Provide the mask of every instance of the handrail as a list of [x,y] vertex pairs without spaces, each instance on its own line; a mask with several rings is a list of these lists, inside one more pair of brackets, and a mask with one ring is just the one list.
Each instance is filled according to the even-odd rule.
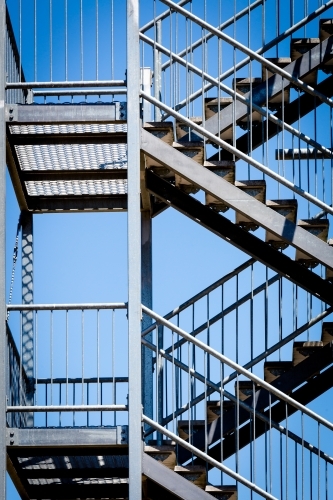
[[110,309],[127,309],[127,303],[121,303],[80,303],[74,304],[70,303],[66,304],[13,304],[7,305],[7,311],[28,311],[26,310],[35,311],[40,311],[45,310],[49,311],[56,310],[87,310]]

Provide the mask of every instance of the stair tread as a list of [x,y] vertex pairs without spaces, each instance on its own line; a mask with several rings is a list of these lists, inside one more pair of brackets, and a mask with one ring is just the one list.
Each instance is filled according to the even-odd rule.
[[206,485],[206,467],[199,465],[187,466],[175,466],[174,471],[175,472],[190,481],[194,484],[200,488],[204,490]]
[[333,322],[324,322],[322,326],[322,335],[321,339],[324,345],[325,345],[330,342],[333,341]]
[[219,486],[211,485],[207,485],[205,489],[205,491],[211,495],[219,500],[237,500],[237,486],[233,485],[217,485]]
[[284,373],[285,373],[291,369],[293,365],[291,361],[266,361],[264,364],[264,380],[269,383],[271,383],[277,378]]
[[[280,200],[266,200],[266,206],[270,208],[294,223],[296,222],[297,210],[297,200],[293,199],[282,199]],[[270,244],[275,248],[284,249],[288,247],[288,243],[287,243],[277,236],[270,232],[266,231],[265,241]]]
[[292,362],[294,366],[301,362],[305,359],[310,355],[314,353],[317,349],[322,349],[323,345],[324,345],[322,341],[295,341],[293,345],[293,360]]

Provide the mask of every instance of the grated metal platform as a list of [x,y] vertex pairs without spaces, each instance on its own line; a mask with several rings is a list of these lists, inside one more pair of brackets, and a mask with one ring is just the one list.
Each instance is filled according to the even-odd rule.
[[6,105],[7,137],[7,161],[9,170],[21,209],[35,212],[42,211],[60,211],[123,210],[127,208],[127,140],[126,103],[117,103],[98,104],[20,105]]

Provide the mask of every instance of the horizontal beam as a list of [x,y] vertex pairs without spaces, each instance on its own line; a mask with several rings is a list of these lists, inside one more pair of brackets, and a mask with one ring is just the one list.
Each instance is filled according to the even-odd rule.
[[66,311],[73,310],[94,310],[107,309],[111,310],[116,309],[127,309],[127,303],[123,302],[118,303],[76,303],[54,304],[13,304],[7,305],[7,311],[34,311],[49,310],[47,311],[62,310]]
[[79,180],[92,180],[127,179],[127,169],[107,169],[103,170],[81,169],[73,170],[75,169],[67,170],[60,169],[58,170],[23,170],[20,172],[20,176],[23,182],[30,181],[56,181]]
[[7,82],[5,86],[6,89],[22,89],[45,88],[69,88],[76,87],[80,88],[85,87],[121,87],[127,85],[126,80],[95,80],[87,81],[80,80],[78,81],[48,81],[42,82],[38,81],[34,82]]
[[153,194],[157,196],[193,220],[231,243],[241,250],[309,292],[328,304],[333,305],[333,285],[286,256],[252,234],[244,230],[230,221],[226,218],[207,207],[194,198],[186,194],[173,186],[168,182],[160,178],[148,170],[146,176],[147,189]]
[[23,429],[11,428],[7,429],[7,446],[11,450],[16,449],[19,457],[21,452],[18,448],[52,448],[52,453],[57,453],[54,448],[70,447],[111,446],[127,444],[127,434],[128,430],[127,426],[117,426],[108,428],[91,428],[69,429],[53,428],[39,429],[27,428]]
[[128,405],[95,405],[42,405],[22,406],[16,405],[12,406],[8,405],[6,408],[6,412],[11,413],[15,413],[52,412],[59,412],[63,413],[68,412],[91,412],[95,411],[99,412],[106,411],[128,411]]
[[128,498],[128,482],[119,482],[119,480],[115,484],[110,481],[103,484],[94,483],[86,484],[58,484],[53,482],[49,485],[37,485],[29,486],[28,491],[30,498],[35,499],[64,500],[82,498]]
[[20,475],[27,479],[49,479],[58,478],[65,479],[63,478],[72,479],[79,478],[83,479],[98,478],[102,479],[115,477],[120,478],[129,478],[129,469],[125,467],[106,467],[104,466],[99,468],[94,467],[86,468],[56,469],[31,469],[25,468],[20,471]]
[[333,269],[333,248],[276,212],[246,193],[212,172],[199,165],[194,161],[148,132],[142,128],[141,135],[141,148],[147,155],[193,184],[202,189],[238,212],[248,217],[262,227],[274,234],[287,243],[301,250],[327,267]]
[[27,134],[10,134],[10,140],[14,146],[23,145],[36,145],[67,144],[127,144],[127,132],[119,133],[120,132],[112,133],[106,133],[55,133],[35,134],[31,133]]
[[106,123],[110,124],[114,122],[118,123],[125,123],[126,117],[126,103],[118,103],[98,104],[57,104],[53,105],[49,104],[41,105],[20,105],[16,104],[6,105],[5,111],[6,113],[6,120],[8,124],[29,124],[33,125],[44,124],[69,123]]
[[100,210],[121,211],[127,210],[127,195],[93,195],[78,195],[76,196],[68,196],[28,197],[27,201],[28,209],[34,213],[57,212],[61,211],[66,212],[96,211]]

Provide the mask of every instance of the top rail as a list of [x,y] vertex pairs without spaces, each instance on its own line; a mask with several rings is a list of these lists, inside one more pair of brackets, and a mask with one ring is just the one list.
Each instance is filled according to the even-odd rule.
[[25,311],[29,310],[32,311],[36,311],[61,310],[66,310],[64,311],[73,310],[89,310],[112,309],[127,309],[127,303],[123,302],[118,303],[88,303],[66,304],[15,304],[7,305],[7,311]]

